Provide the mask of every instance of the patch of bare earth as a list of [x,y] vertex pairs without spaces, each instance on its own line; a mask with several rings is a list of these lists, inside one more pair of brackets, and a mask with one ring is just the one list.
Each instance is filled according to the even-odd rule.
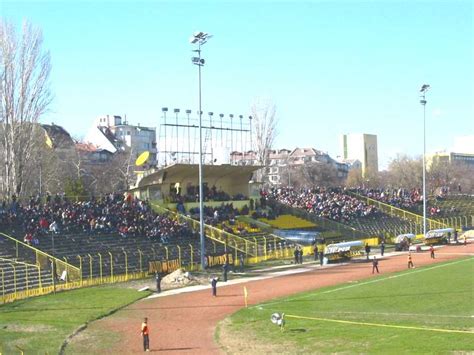
[[[275,349],[272,344],[264,343],[251,332],[247,331],[236,330],[232,328],[232,319],[226,318],[218,324],[218,342],[223,352],[230,355],[237,354],[265,354],[274,353]],[[294,349],[295,347],[292,342],[285,342],[282,347],[282,354],[284,349]]]

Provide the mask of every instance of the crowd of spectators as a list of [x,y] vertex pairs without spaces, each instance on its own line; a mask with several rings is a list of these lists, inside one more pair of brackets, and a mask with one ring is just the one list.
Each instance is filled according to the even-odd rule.
[[368,205],[361,201],[344,193],[341,189],[335,188],[330,189],[320,188],[305,189],[283,188],[273,188],[268,191],[264,192],[265,198],[274,199],[279,202],[290,206],[303,209],[309,212],[314,213],[319,216],[340,222],[346,223],[356,218],[374,216],[378,213],[376,207]]
[[[356,189],[354,192],[396,207],[403,209],[407,209],[416,212],[420,212],[421,208],[422,208],[423,198],[422,192],[418,189],[413,189],[409,190],[400,188],[398,189],[392,189],[389,188],[385,189]],[[437,204],[432,204],[432,200],[438,202],[443,200],[449,192],[448,187],[443,187],[436,190],[435,198],[428,201],[431,205],[427,209],[428,214],[433,217],[438,217],[444,214],[452,214],[457,212],[458,210],[453,206],[448,210],[443,211]]]
[[[207,184],[203,184],[203,201],[238,201],[248,199],[245,195],[241,194],[237,194],[232,196],[214,185],[210,189]],[[176,203],[197,202],[199,201],[199,190],[198,186],[193,186],[191,185],[186,187],[186,192],[184,195],[181,187],[178,183],[177,186],[172,188],[170,195],[170,202]]]
[[357,193],[390,205],[403,209],[408,209],[413,210],[420,206],[423,200],[423,196],[419,189],[413,189],[409,190],[400,188],[396,189],[387,188],[385,189],[356,189],[355,192]]
[[119,233],[122,237],[143,236],[158,240],[165,243],[174,238],[191,236],[193,232],[186,224],[182,224],[167,216],[154,213],[147,202],[132,198],[129,194],[126,198],[120,194],[109,194],[102,198],[79,202],[71,202],[66,198],[58,196],[53,198],[48,195],[44,204],[39,198],[33,198],[26,204],[22,205],[14,199],[8,204],[4,201],[0,206],[0,227],[11,231],[16,234],[23,233],[25,242],[38,245],[43,235],[63,232],[67,233],[82,232],[91,234],[106,233]]
[[[220,206],[213,207],[209,206],[204,206],[204,211],[203,215],[205,224],[216,226],[221,223],[226,222],[232,225],[235,224],[235,217],[239,215],[247,215],[249,212],[249,208],[245,205],[240,211],[236,208],[234,208],[233,203],[229,203],[225,204],[221,204]],[[199,220],[199,208],[198,207],[190,209],[189,213],[192,218]]]

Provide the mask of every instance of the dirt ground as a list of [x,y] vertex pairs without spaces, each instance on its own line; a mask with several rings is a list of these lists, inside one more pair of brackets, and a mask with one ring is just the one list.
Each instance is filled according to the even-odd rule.
[[[148,317],[150,330],[150,351],[165,354],[218,354],[223,352],[214,341],[214,334],[217,323],[244,306],[243,286],[247,286],[249,306],[278,297],[290,295],[314,289],[373,277],[371,263],[363,262],[356,262],[335,267],[314,267],[314,264],[303,265],[311,269],[306,272],[260,280],[248,281],[244,283],[225,286],[222,282],[218,284],[217,297],[212,297],[210,289],[150,299],[145,299],[123,309],[111,316],[92,323],[80,336],[74,339],[70,347],[66,347],[66,353],[73,353],[75,349],[88,349],[89,353],[101,353],[128,354],[143,351],[140,328],[143,317]],[[473,254],[474,247],[472,243],[467,245],[453,245],[437,249],[436,259],[430,259],[429,252],[416,253],[412,254],[415,267],[449,260]],[[380,259],[379,268],[381,274],[407,269],[407,253],[386,258]],[[118,334],[119,341],[100,349],[96,341],[89,342],[97,333]],[[80,340],[90,343],[86,344],[79,344]]]

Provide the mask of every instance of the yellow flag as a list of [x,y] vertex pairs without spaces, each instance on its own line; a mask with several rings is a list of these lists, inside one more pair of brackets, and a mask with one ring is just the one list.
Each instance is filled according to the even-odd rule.
[[47,133],[45,131],[45,136],[46,140],[45,142],[48,147],[52,149],[53,147],[53,143],[51,139]]

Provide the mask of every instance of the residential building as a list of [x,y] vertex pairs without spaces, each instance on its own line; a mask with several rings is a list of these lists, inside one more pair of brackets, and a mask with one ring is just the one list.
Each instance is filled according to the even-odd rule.
[[120,116],[114,115],[105,115],[97,118],[94,122],[93,126],[84,139],[85,143],[91,143],[100,150],[106,150],[113,154],[119,151],[130,149],[132,154],[137,157],[145,151],[150,151],[150,157],[147,163],[150,166],[155,166],[157,162],[156,128],[144,127],[139,124],[135,126],[130,124]]
[[345,160],[359,160],[362,164],[362,174],[364,177],[371,172],[378,173],[378,157],[377,136],[370,134],[343,134],[341,138],[342,152],[342,158]]
[[474,154],[467,153],[445,152],[437,152],[433,154],[428,154],[426,159],[428,171],[434,163],[451,163],[456,164],[456,163],[474,167]]
[[85,163],[94,164],[100,164],[106,162],[110,160],[113,154],[109,151],[105,149],[101,149],[97,147],[90,143],[76,143],[76,150],[81,158]]
[[[261,175],[267,177],[266,181],[273,185],[289,184],[291,180],[290,173],[288,168],[295,168],[300,167],[306,164],[317,163],[327,163],[332,165],[336,168],[338,178],[342,180],[348,177],[349,165],[342,162],[338,162],[330,157],[327,153],[311,148],[296,148],[292,150],[285,149],[271,150],[268,153],[268,165],[266,168],[266,173]],[[256,152],[250,151],[243,154],[240,152],[233,152],[231,155],[231,161],[236,165],[257,165]]]

